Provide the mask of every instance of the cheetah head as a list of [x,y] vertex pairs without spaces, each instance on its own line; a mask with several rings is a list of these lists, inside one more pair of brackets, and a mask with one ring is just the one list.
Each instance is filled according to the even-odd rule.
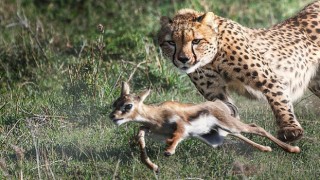
[[172,59],[173,64],[182,71],[187,73],[191,73],[195,71],[200,67],[204,66],[209,63],[213,60],[217,52],[217,48],[218,24],[215,19],[215,15],[211,12],[203,14],[190,9],[182,9],[175,15],[173,19],[166,17],[162,17],[160,21],[161,25],[161,28],[158,34],[158,41],[165,57]]

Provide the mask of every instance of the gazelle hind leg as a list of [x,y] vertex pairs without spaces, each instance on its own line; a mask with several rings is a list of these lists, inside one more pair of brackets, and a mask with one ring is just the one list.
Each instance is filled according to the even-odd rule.
[[249,139],[245,137],[239,133],[233,133],[235,134],[231,133],[233,134],[229,134],[236,137],[251,145],[256,148],[260,150],[261,151],[265,152],[269,152],[273,150],[270,147],[261,145],[252,141]]
[[137,136],[140,149],[140,153],[141,161],[150,169],[157,173],[159,173],[159,167],[151,161],[147,154],[146,150],[145,139],[145,133],[147,129],[145,127],[141,126],[140,128]]
[[248,131],[246,132],[256,134],[261,136],[266,137],[275,143],[279,146],[284,150],[291,153],[298,153],[300,152],[300,148],[296,146],[292,146],[288,144],[281,141],[269,133],[264,129],[263,128],[258,126],[255,124],[249,124],[247,128],[248,128]]

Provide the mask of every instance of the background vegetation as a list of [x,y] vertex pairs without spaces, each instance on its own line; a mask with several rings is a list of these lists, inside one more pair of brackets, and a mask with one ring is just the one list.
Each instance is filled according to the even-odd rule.
[[[187,7],[203,11],[212,11],[221,16],[229,18],[251,27],[266,27],[290,17],[311,0],[270,0],[266,1],[252,0],[188,0],[166,1],[154,0],[150,1],[98,0],[20,0],[0,0],[0,179],[128,179],[153,179],[157,177],[140,162],[137,148],[129,144],[137,126],[132,124],[118,128],[108,119],[111,102],[118,96],[120,82],[129,80],[134,89],[138,91],[148,87],[154,89],[148,103],[159,102],[172,99],[185,102],[200,102],[204,100],[184,74],[178,73],[170,63],[163,58],[155,39],[161,15],[173,15],[178,9]],[[234,139],[230,139],[220,148],[212,149],[196,140],[185,141],[179,146],[175,155],[169,158],[163,156],[164,144],[151,140],[147,141],[150,156],[161,168],[160,179],[227,179],[240,178],[269,179],[320,179],[319,117],[320,107],[319,99],[307,93],[303,99],[296,104],[296,113],[306,131],[304,138],[296,143],[303,151],[297,155],[286,153],[265,139],[257,137],[248,137],[274,148],[272,153],[262,153]],[[276,130],[273,117],[267,104],[249,100],[234,95],[235,100],[240,109],[242,119],[246,122],[255,122],[269,130],[274,134]]]

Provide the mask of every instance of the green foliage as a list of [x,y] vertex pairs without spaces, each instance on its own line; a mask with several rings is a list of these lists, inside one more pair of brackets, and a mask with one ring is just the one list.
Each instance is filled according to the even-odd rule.
[[[172,99],[184,102],[200,102],[204,100],[195,89],[186,75],[179,73],[170,62],[162,57],[156,39],[160,15],[172,16],[179,8],[193,8],[200,11],[212,11],[221,16],[229,18],[251,27],[265,27],[289,17],[305,5],[306,1],[280,0],[261,1],[249,0],[240,1],[222,0],[211,1],[196,0],[176,1],[144,0],[130,1],[76,0],[57,1],[27,0],[21,1],[1,0],[0,6],[0,179],[8,178],[43,179],[150,179],[156,177],[140,161],[137,147],[133,146],[130,140],[137,125],[131,124],[117,129],[108,119],[112,101],[118,96],[120,81],[129,81],[135,91],[149,88],[153,90],[148,102],[159,102]],[[195,140],[184,141],[178,148],[177,154],[169,158],[163,157],[164,145],[152,140],[147,140],[150,158],[161,166],[160,179],[212,178],[238,178],[245,177],[262,179],[320,177],[318,169],[319,163],[314,159],[319,159],[319,129],[317,125],[315,111],[300,103],[296,109],[298,116],[307,132],[305,138],[297,144],[304,150],[298,155],[286,154],[273,145],[274,152],[266,154],[257,151],[231,140],[221,148],[213,149]],[[240,108],[242,118],[248,122],[254,122],[268,129],[274,129],[273,117],[266,105],[234,96]],[[259,142],[270,143],[261,138],[251,137]],[[240,176],[235,169],[240,165]],[[104,28],[97,28],[100,23]]]

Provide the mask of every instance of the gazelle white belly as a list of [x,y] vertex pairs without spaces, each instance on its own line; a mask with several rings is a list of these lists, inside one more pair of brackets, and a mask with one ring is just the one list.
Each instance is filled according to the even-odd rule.
[[[197,118],[189,122],[191,123],[185,126],[185,135],[188,136],[198,136],[209,133],[213,128],[219,125],[217,118],[213,116],[207,115],[202,115]],[[225,134],[220,134],[223,135],[227,135]]]

